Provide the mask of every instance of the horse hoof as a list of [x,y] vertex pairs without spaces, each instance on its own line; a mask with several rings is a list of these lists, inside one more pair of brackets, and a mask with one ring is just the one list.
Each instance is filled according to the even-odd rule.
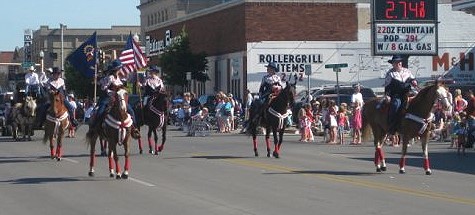
[[386,171],[387,169],[387,167],[386,166],[382,166],[381,169],[381,171]]
[[57,157],[56,159],[57,161],[61,161],[63,159],[61,157]]
[[154,152],[151,148],[149,151],[150,154],[154,154]]
[[121,175],[119,174],[117,174],[116,177],[116,179],[121,179]]
[[432,171],[430,170],[426,170],[425,174],[428,175],[432,175]]
[[141,150],[140,149],[139,154],[143,154],[143,150]]
[[91,171],[87,174],[91,177],[94,177],[95,175],[95,173]]
[[257,149],[255,149],[254,152],[255,157],[258,157],[259,155]]
[[128,179],[128,175],[124,173],[121,175],[122,180],[123,179]]
[[382,172],[382,169],[380,168],[376,168],[376,172],[379,172],[377,173]]
[[268,150],[267,155],[267,157],[270,158],[271,156],[270,157],[270,152]]
[[405,174],[406,173],[405,170],[401,169],[399,171],[400,174]]
[[157,151],[153,152],[155,153],[151,153],[158,156],[159,154],[159,152]]
[[275,158],[279,158],[279,153],[275,151],[274,150],[273,155]]
[[110,178],[113,178],[115,175],[112,173],[110,173],[109,177],[110,175]]

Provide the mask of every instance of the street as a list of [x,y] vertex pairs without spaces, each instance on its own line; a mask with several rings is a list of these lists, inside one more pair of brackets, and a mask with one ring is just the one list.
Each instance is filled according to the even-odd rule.
[[[458,214],[473,214],[475,203],[474,173],[475,151],[469,148],[465,156],[457,155],[456,150],[449,148],[450,142],[430,142],[429,151],[433,175],[426,176],[422,167],[420,144],[409,147],[406,174],[398,174],[400,147],[385,147],[388,166],[387,172],[377,174],[373,163],[374,149],[368,141],[360,146],[323,144],[321,137],[317,137],[317,142],[311,143],[298,142],[299,135],[285,134],[280,159],[265,157],[264,136],[259,136],[260,157],[253,157],[251,138],[241,134],[221,134],[213,133],[207,137],[189,137],[174,127],[169,127],[167,143],[160,157],[148,154],[138,154],[137,140],[131,140],[132,151],[130,177],[126,181],[109,178],[106,157],[97,157],[96,162],[96,177],[87,176],[89,159],[87,145],[84,137],[88,126],[82,126],[78,129],[76,138],[64,138],[64,159],[58,162],[49,158],[49,146],[40,142],[44,131],[36,131],[32,142],[12,142],[11,137],[0,137],[0,215],[49,214],[195,214],[270,214]],[[146,128],[142,130],[142,140],[146,142],[145,132]],[[120,160],[122,167],[124,160],[122,156]]]

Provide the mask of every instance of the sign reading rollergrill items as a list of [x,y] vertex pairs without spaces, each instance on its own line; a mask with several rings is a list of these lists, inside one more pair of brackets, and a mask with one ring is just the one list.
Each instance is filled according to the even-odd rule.
[[392,55],[397,54],[420,55],[437,55],[437,27],[435,23],[423,24],[414,24],[404,23],[400,24],[380,23],[375,23],[376,31],[374,34],[374,51],[375,55]]
[[371,8],[372,14],[372,49],[373,55],[393,55],[397,54],[416,55],[437,55],[438,51],[437,4],[437,0],[372,0]]

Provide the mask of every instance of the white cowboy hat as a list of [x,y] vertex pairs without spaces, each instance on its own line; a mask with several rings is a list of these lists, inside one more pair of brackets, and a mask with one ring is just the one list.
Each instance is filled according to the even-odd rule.
[[30,66],[28,70],[31,71],[35,71],[35,67],[34,66]]

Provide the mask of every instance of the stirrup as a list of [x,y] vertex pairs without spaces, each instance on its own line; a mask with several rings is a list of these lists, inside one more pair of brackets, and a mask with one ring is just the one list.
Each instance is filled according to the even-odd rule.
[[140,139],[141,137],[140,132],[137,128],[133,127],[131,129],[131,137],[134,139]]

